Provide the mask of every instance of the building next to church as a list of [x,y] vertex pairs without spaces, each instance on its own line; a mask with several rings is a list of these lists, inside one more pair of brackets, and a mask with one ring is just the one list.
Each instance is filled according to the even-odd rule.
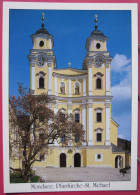
[[[85,131],[85,142],[81,145],[77,147],[72,145],[65,146],[65,137],[60,138],[60,143],[56,142],[49,147],[50,152],[42,157],[41,162],[35,162],[33,166],[38,167],[104,167],[121,168],[125,167],[125,151],[117,145],[117,133],[118,123],[113,120],[111,116],[111,102],[113,97],[111,96],[110,75],[111,57],[107,49],[107,44],[108,38],[97,28],[97,15],[95,18],[95,28],[86,40],[85,47],[87,52],[85,57],[83,57],[83,62],[82,69],[71,68],[57,69],[56,58],[53,48],[55,48],[54,39],[44,27],[44,17],[42,17],[42,25],[41,29],[37,30],[35,34],[31,35],[33,46],[28,57],[30,65],[30,87],[34,92],[36,96],[42,93],[47,93],[50,97],[54,97],[56,100],[55,104],[49,104],[50,108],[56,113],[60,110],[64,113],[73,114],[76,122],[82,123]],[[79,143],[79,140],[75,138],[75,142]],[[80,63],[78,67],[82,67]]]

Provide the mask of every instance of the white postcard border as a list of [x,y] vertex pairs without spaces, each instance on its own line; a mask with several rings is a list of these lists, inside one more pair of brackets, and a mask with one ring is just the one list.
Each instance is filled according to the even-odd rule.
[[[101,4],[95,3],[35,3],[11,2],[3,2],[3,57],[2,55],[3,61],[3,70],[2,75],[3,81],[3,153],[4,175],[4,193],[21,192],[37,192],[74,191],[88,191],[127,190],[136,190],[137,186],[137,143],[136,136],[137,138],[138,120],[138,60],[138,20],[137,3],[99,3]],[[8,59],[9,53],[9,9],[44,9],[79,10],[131,10],[132,28],[131,27],[132,33],[132,63],[134,67],[132,69],[132,114],[131,133],[132,143],[131,160],[132,164],[131,169],[131,181],[112,182],[63,182],[53,183],[19,184],[10,184],[9,181],[9,123],[8,125],[9,117],[8,105],[9,91],[9,80],[8,82],[9,74],[9,57]],[[66,185],[72,184],[78,187],[69,187],[63,188],[59,187],[57,188],[58,183]],[[92,183],[96,183],[100,186],[102,184],[106,185],[106,187],[92,187],[95,185]],[[36,186],[35,190],[32,185]],[[86,186],[89,185],[89,187]]]

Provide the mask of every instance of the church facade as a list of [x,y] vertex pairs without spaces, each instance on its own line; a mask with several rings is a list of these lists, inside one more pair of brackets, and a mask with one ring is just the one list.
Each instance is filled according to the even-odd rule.
[[[99,167],[125,168],[125,151],[117,146],[117,132],[118,124],[111,118],[111,102],[113,97],[111,96],[110,75],[111,58],[107,49],[107,43],[108,39],[101,31],[97,29],[97,16],[95,22],[95,28],[86,41],[85,47],[87,52],[83,62],[82,69],[71,68],[69,62],[69,68],[61,69],[57,69],[56,62],[56,57],[53,50],[54,46],[53,37],[44,27],[44,19],[43,17],[42,28],[31,36],[33,42],[33,46],[28,57],[30,65],[30,88],[38,95],[42,93],[47,93],[50,97],[54,97],[56,101],[55,104],[49,104],[50,108],[56,113],[60,110],[64,113],[73,114],[76,122],[82,123],[85,131],[85,140],[87,141],[78,147],[69,145],[70,146],[64,146],[65,137],[61,138],[61,143],[56,142],[51,146],[49,146],[49,152],[41,158],[41,162],[35,162],[33,166],[36,167]],[[79,143],[79,140],[75,138],[75,142]]]

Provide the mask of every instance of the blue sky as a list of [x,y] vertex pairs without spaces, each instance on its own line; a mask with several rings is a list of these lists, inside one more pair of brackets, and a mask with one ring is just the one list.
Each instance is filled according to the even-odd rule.
[[113,59],[111,65],[111,90],[114,97],[112,100],[112,118],[119,123],[118,133],[119,137],[131,140],[131,134],[130,130],[131,122],[131,11],[98,11],[90,10],[86,11],[78,10],[73,11],[63,10],[16,10],[10,10],[10,22],[9,63],[9,91],[10,95],[17,94],[17,82],[23,82],[25,86],[29,87],[30,81],[30,66],[27,58],[32,48],[32,41],[30,35],[34,34],[37,30],[41,28],[41,13],[45,12],[45,27],[54,38],[54,52],[57,62],[57,68],[64,68],[68,67],[68,61],[72,63],[71,67],[81,69],[84,58],[86,54],[85,46],[86,40],[94,29],[95,24],[94,21],[94,15],[98,14],[98,29],[102,31],[109,39],[107,44],[107,48]]

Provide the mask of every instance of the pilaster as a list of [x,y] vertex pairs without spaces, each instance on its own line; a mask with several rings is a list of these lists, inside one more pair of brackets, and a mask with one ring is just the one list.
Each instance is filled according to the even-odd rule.
[[106,94],[107,96],[110,95],[109,86],[109,77],[110,79],[109,74],[109,62],[106,62]]
[[54,85],[55,92],[55,95],[57,95],[57,77],[54,77],[54,83],[55,87]]
[[51,86],[52,80],[52,66],[51,68],[52,62],[50,62],[52,61],[48,62],[48,95],[52,95],[52,90]]
[[35,91],[35,67],[32,63],[31,73],[32,72],[31,86],[31,89]]
[[92,94],[92,64],[91,63],[87,66],[89,66],[89,71],[88,69],[89,73],[89,80],[88,81],[89,89],[88,93],[90,97]]
[[84,76],[83,81],[83,96],[86,96],[86,78]]
[[105,105],[106,117],[106,132],[105,145],[110,145],[110,101],[106,101]]
[[72,114],[72,101],[68,101],[68,115],[71,114]]
[[93,102],[92,101],[88,101],[88,145],[94,145],[93,142]]
[[83,145],[86,145],[86,140],[87,142],[86,136],[86,132],[87,134],[86,129],[86,101],[85,100],[81,102],[83,103],[82,106],[82,122],[84,129],[85,133],[84,135],[85,143],[84,141]]
[[71,79],[69,79],[68,82],[68,96],[71,97]]

